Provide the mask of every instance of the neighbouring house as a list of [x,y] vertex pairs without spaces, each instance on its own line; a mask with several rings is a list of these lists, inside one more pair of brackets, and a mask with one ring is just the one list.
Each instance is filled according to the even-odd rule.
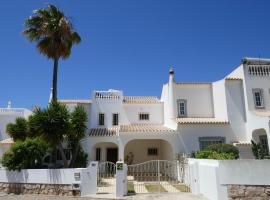
[[223,79],[215,82],[175,82],[174,71],[170,70],[168,83],[164,84],[160,99],[152,96],[124,96],[123,92],[118,90],[98,91],[92,91],[91,100],[60,100],[60,102],[67,105],[71,110],[77,105],[83,105],[88,114],[88,129],[86,137],[82,142],[83,147],[89,155],[89,160],[106,161],[116,162],[118,160],[124,160],[129,163],[139,163],[150,160],[157,159],[171,160],[176,158],[179,153],[189,154],[193,151],[201,150],[210,144],[221,143],[233,144],[240,149],[240,158],[253,158],[251,150],[251,139],[261,143],[265,152],[269,154],[269,127],[270,105],[270,59],[246,58],[241,60],[241,65]]
[[19,117],[28,118],[32,113],[33,112],[25,108],[12,108],[11,103],[9,100],[7,108],[0,108],[0,157],[2,157],[3,153],[14,143],[13,139],[8,135],[6,131],[6,127],[8,123],[14,123],[16,119],[17,118]]

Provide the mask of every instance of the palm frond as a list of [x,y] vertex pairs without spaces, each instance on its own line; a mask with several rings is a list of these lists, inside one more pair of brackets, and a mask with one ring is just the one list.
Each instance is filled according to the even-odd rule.
[[81,39],[78,33],[75,31],[71,22],[64,14],[64,13],[52,4],[48,4],[47,8],[44,8],[33,11],[34,15],[28,18],[25,22],[25,29],[23,33],[28,39],[29,41],[33,42],[33,41],[37,42],[37,48],[39,52],[49,58],[61,58],[65,59],[69,57],[71,52],[72,46],[76,44],[80,43]]

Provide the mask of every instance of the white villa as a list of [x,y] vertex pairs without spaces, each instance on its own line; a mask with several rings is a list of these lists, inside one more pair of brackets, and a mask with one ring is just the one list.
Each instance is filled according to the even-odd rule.
[[[240,149],[240,158],[253,158],[251,150],[251,140],[261,143],[265,151],[269,152],[268,144],[270,131],[269,127],[270,105],[270,59],[243,58],[241,65],[223,79],[215,82],[175,82],[174,71],[170,69],[168,83],[164,84],[160,98],[149,96],[124,96],[123,92],[118,90],[98,91],[93,91],[91,100],[60,100],[60,102],[67,105],[71,110],[77,105],[83,105],[88,114],[88,130],[82,142],[83,147],[89,156],[89,160],[106,161],[115,162],[122,159],[128,163],[139,163],[149,160],[157,159],[162,160],[173,160],[181,153],[189,154],[193,151],[201,150],[208,145],[216,143],[226,143],[233,144]],[[19,116],[27,117],[32,112],[26,109],[16,109],[6,108],[0,110],[1,147],[10,142],[5,132],[5,125]]]
[[110,161],[124,160],[129,163],[138,163],[155,159],[168,160],[175,159],[179,153],[189,154],[193,151],[198,151],[211,144],[218,143],[226,143],[233,144],[240,149],[240,158],[253,158],[251,150],[251,140],[261,143],[264,149],[268,154],[269,133],[270,99],[270,59],[243,58],[241,65],[223,79],[215,82],[175,82],[174,71],[170,69],[168,83],[164,84],[160,98],[149,96],[124,96],[123,92],[118,90],[98,91],[93,91],[91,100],[61,100],[61,103],[65,104],[71,109],[77,105],[83,105],[88,113],[88,124],[89,130],[86,137],[82,142],[84,148],[89,155],[89,160]]

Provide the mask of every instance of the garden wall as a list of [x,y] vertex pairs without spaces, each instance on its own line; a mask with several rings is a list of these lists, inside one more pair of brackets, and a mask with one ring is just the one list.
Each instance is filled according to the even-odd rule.
[[260,199],[269,199],[269,195],[270,177],[270,160],[228,160],[220,161],[216,160],[196,159],[189,159],[189,164],[191,184],[191,189],[193,193],[197,194],[201,194],[210,199],[220,200],[235,199],[250,199],[254,198],[254,194],[261,193],[262,195],[261,197],[257,195]]
[[80,168],[58,169],[30,169],[18,171],[9,171],[5,169],[0,169],[0,192],[10,193],[25,194],[25,193],[32,194],[51,194],[55,195],[76,196],[82,196],[90,194],[96,194],[97,185],[97,162],[91,162],[88,168]]

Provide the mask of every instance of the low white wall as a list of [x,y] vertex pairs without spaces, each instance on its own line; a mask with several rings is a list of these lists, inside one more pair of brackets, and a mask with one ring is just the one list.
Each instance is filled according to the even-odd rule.
[[[97,174],[98,162],[92,161],[87,168],[80,168],[58,169],[33,169],[21,170],[20,172],[16,171],[9,171],[5,169],[0,169],[0,183],[14,183],[47,184],[67,184],[65,185],[79,184],[80,186],[81,196],[89,195],[92,194],[96,194],[97,190]],[[76,178],[74,177],[76,173]]]
[[69,169],[33,169],[21,170],[20,172],[14,171],[9,171],[4,169],[0,169],[0,182],[6,183],[30,183],[51,184],[72,184],[77,182],[74,177],[74,173],[82,173],[82,169],[75,169],[71,168]]
[[270,185],[270,160],[251,160],[246,159],[248,160],[237,160],[219,161],[219,168],[220,172],[219,174],[220,184],[226,185],[230,184],[245,185]]
[[211,200],[226,199],[227,193],[227,188],[224,186],[220,185],[219,178],[218,180],[218,175],[219,161],[215,160],[209,160],[189,159],[190,173],[190,181],[191,189],[192,193],[197,194],[201,194]]
[[202,194],[207,198],[211,200],[224,200],[228,199],[227,189],[227,185],[270,185],[270,160],[228,160],[220,161],[216,160],[196,159],[189,159],[190,184],[192,193],[197,194]]

